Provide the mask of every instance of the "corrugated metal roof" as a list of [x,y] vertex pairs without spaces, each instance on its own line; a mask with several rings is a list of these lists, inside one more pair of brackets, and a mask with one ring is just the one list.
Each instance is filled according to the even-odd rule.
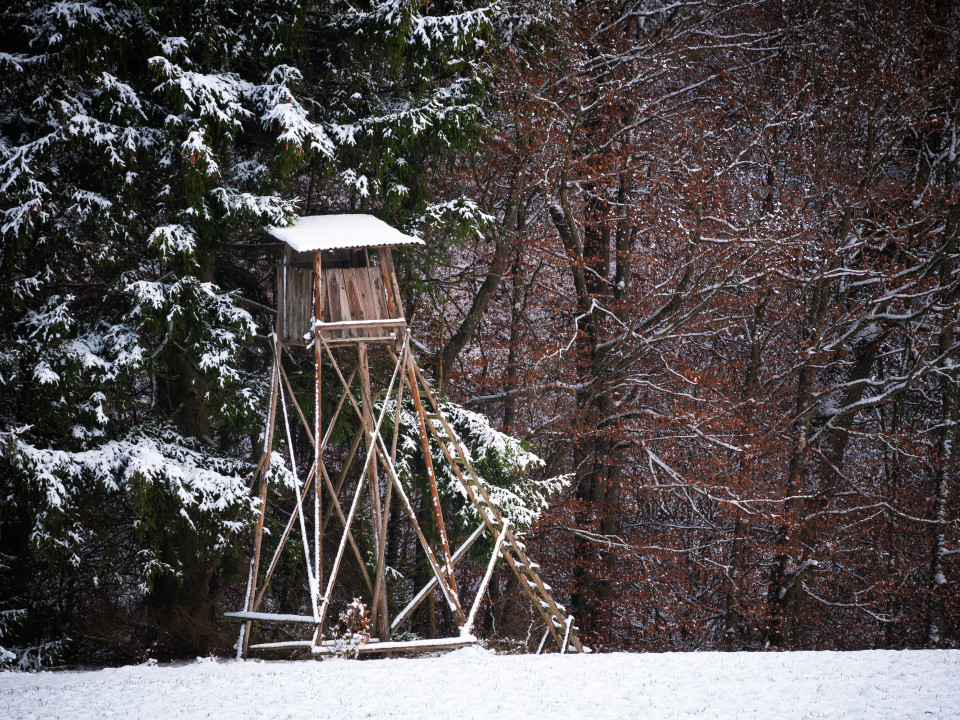
[[270,234],[289,245],[297,252],[310,252],[333,249],[409,245],[424,245],[423,240],[405,234],[372,215],[362,214],[337,214],[329,215],[300,217],[292,226],[266,228]]

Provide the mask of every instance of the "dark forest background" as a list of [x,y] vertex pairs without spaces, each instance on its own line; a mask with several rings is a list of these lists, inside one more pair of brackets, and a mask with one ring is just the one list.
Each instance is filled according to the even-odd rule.
[[[267,391],[277,246],[261,228],[307,214],[370,212],[427,240],[426,249],[405,253],[398,267],[419,361],[447,398],[484,415],[546,460],[542,478],[570,474],[570,482],[527,533],[527,548],[578,623],[584,643],[600,651],[960,647],[960,510],[958,506],[960,391],[960,8],[955,2],[803,1],[516,0],[491,7],[470,2],[140,1],[53,3],[28,0],[0,13],[0,657],[26,667],[53,661],[105,662],[230,652],[237,630],[219,617],[243,603],[252,506],[245,482],[258,461]],[[542,630],[512,577],[498,569],[480,630],[503,648],[535,647]],[[274,607],[293,611],[304,601],[303,580],[291,566],[271,587]],[[418,574],[414,543],[400,534],[393,557],[404,578]],[[417,621],[424,636],[451,625],[441,615]],[[479,582],[480,562],[460,582]]]

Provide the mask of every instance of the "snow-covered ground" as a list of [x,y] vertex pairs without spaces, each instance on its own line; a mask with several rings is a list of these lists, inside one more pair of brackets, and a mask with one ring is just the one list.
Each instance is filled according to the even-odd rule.
[[321,719],[326,718],[478,718],[489,719],[584,718],[754,718],[784,720],[804,718],[862,718],[872,720],[915,718],[960,719],[960,651],[902,651],[766,653],[722,653],[497,656],[472,647],[440,657],[412,659],[245,662],[207,660],[180,666],[134,666],[96,671],[30,674],[0,673],[0,719],[52,718],[146,718],[164,720],[203,718]]

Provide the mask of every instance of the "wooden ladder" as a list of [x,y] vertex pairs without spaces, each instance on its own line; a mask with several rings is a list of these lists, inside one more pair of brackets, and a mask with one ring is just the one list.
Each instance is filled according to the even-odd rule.
[[552,634],[561,653],[567,652],[570,648],[579,653],[591,652],[580,641],[573,616],[568,614],[565,607],[555,600],[551,587],[543,581],[539,573],[540,566],[530,561],[524,544],[505,520],[491,499],[456,432],[444,416],[430,387],[416,363],[412,363],[419,383],[429,401],[433,412],[428,414],[426,424],[465,491],[468,497],[494,538],[502,539],[502,556],[514,573],[546,624],[547,630],[540,644],[541,651],[548,635]]

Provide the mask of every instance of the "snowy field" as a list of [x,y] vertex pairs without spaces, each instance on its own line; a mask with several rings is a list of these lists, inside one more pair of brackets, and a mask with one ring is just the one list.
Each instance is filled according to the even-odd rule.
[[201,718],[340,719],[369,718],[443,719],[448,718],[566,718],[669,718],[728,719],[861,718],[873,720],[916,718],[960,719],[960,651],[876,651],[849,653],[721,653],[498,656],[470,647],[441,657],[358,661],[341,660],[274,662],[203,661],[179,666],[135,666],[96,671],[26,674],[0,673],[0,719],[41,718],[135,718],[171,720]]

